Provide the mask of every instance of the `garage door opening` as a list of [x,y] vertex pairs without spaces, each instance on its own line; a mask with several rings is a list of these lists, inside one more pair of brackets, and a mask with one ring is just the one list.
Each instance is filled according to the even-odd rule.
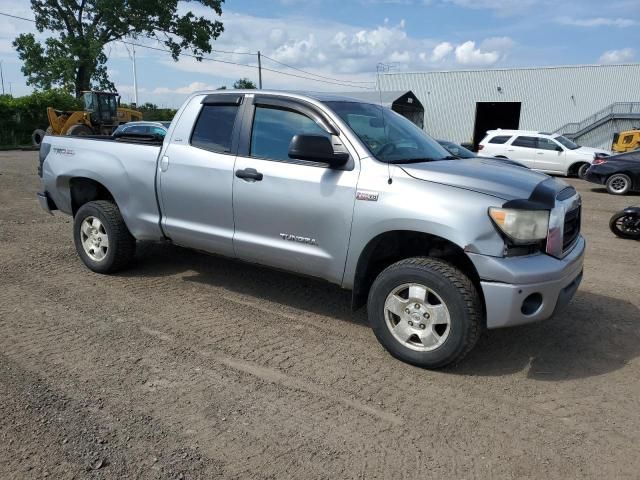
[[473,145],[476,152],[479,143],[485,136],[487,131],[498,128],[505,129],[518,129],[520,120],[521,102],[477,102],[476,111],[476,116],[473,140]]

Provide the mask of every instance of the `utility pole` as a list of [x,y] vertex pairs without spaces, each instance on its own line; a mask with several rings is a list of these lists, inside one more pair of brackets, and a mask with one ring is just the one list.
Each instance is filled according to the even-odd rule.
[[2,63],[0,60],[0,77],[2,85],[2,95],[6,94],[5,93],[4,84],[3,71],[2,67]]
[[259,81],[258,88],[261,89],[262,89],[262,77],[261,58],[261,52],[259,51],[257,52],[259,76]]
[[138,96],[137,79],[136,64],[135,51],[135,47],[136,46],[132,45],[132,51],[133,71],[134,93],[134,101],[137,108],[138,105]]

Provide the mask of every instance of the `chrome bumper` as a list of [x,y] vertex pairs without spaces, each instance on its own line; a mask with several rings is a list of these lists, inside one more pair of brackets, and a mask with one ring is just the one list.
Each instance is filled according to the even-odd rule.
[[569,302],[579,287],[582,277],[585,246],[585,239],[580,236],[574,247],[564,258],[560,259],[543,254],[526,257],[496,258],[474,254],[469,255],[479,274],[486,307],[487,327],[491,329],[513,326],[544,320],[550,317]]

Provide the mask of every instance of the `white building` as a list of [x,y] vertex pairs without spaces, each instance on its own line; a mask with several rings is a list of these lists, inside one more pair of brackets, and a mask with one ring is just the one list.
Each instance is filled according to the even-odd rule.
[[434,137],[459,142],[479,143],[487,130],[495,128],[516,128],[568,134],[584,145],[610,149],[613,133],[640,126],[640,64],[598,65],[481,70],[433,71],[414,73],[387,73],[379,76],[381,91],[412,91],[424,108],[424,129]]

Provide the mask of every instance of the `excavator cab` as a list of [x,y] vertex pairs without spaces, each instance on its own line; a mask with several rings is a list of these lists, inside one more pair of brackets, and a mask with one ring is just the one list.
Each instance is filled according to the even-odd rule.
[[99,128],[116,125],[118,121],[118,113],[119,97],[118,93],[88,91],[83,93],[85,111],[89,114],[91,124],[95,127]]

